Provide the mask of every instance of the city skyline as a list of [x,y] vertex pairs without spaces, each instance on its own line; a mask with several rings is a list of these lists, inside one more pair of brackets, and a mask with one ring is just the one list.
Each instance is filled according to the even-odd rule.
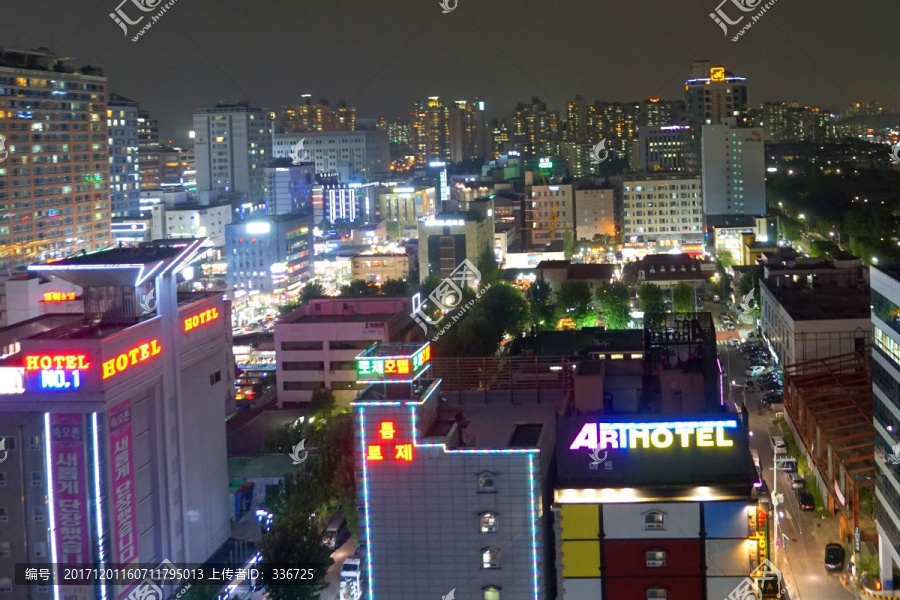
[[[303,93],[358,107],[360,118],[408,116],[414,101],[436,95],[449,100],[485,96],[489,117],[507,116],[517,102],[538,96],[560,114],[577,94],[590,100],[623,101],[652,97],[680,99],[691,61],[705,58],[751,80],[750,106],[767,101],[799,102],[838,111],[852,102],[874,100],[887,109],[896,106],[900,85],[893,78],[871,76],[891,69],[890,20],[880,18],[876,7],[864,7],[844,16],[837,2],[777,3],[735,43],[708,16],[717,6],[701,2],[648,14],[637,6],[582,7],[571,1],[553,4],[553,10],[518,4],[497,8],[461,4],[450,15],[431,4],[405,2],[389,12],[367,3],[335,20],[331,4],[306,6],[296,19],[285,13],[277,19],[234,4],[234,10],[203,0],[176,3],[135,43],[107,15],[117,7],[100,3],[91,11],[51,0],[47,28],[25,32],[10,25],[29,15],[26,3],[13,3],[6,11],[11,18],[0,24],[0,37],[8,48],[52,47],[62,55],[75,57],[71,65],[90,64],[105,69],[110,91],[133,99],[160,121],[162,139],[185,144],[193,111],[224,99],[241,99],[271,110],[298,101]],[[539,18],[547,42],[536,44],[506,42],[518,38],[503,32],[525,31]],[[820,14],[842,14],[842,19],[814,21],[809,17]],[[865,39],[865,45],[833,44],[834,39]],[[188,23],[206,23],[202,30],[185,28]],[[865,58],[870,68],[862,72],[857,65]],[[503,23],[503,29],[487,27],[492,22]],[[677,35],[692,42],[678,45]],[[585,55],[585,44],[598,49]],[[249,51],[258,42],[259,54]],[[64,32],[59,23],[72,24]],[[316,25],[303,30],[306,21]]]

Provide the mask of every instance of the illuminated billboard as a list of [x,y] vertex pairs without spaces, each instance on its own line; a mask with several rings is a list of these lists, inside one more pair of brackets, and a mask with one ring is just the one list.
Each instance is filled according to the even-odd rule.
[[[430,367],[431,353],[430,343],[422,346],[414,344],[375,346],[357,356],[356,361],[357,383],[393,383],[414,381]],[[409,354],[394,351],[398,346],[408,347]],[[379,355],[379,350],[387,350],[391,355]]]

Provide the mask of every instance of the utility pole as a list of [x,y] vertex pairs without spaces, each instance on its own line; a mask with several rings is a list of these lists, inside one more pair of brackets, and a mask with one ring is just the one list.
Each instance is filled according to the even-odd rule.
[[777,555],[777,540],[779,540],[778,534],[779,514],[780,512],[779,507],[783,502],[783,494],[779,499],[777,490],[778,474],[778,465],[793,459],[791,458],[779,458],[777,452],[773,457],[773,486],[772,499],[775,510],[775,522],[773,538],[774,543],[772,546],[772,561],[773,565],[777,565],[776,561]]

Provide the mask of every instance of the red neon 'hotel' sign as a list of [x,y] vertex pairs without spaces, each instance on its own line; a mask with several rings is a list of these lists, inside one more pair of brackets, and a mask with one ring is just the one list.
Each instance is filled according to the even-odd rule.
[[103,374],[101,378],[105,380],[122,372],[129,368],[147,360],[161,352],[158,340],[155,339],[148,343],[142,344],[118,355],[116,358],[108,360],[102,363]]
[[211,308],[196,315],[184,319],[184,331],[186,332],[196,328],[202,324],[206,324],[219,318],[219,313],[217,308]]

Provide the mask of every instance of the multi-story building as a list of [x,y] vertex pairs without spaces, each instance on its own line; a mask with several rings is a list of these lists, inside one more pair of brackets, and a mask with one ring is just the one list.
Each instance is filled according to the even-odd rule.
[[548,110],[547,104],[534,96],[530,104],[520,103],[515,107],[514,112],[511,135],[512,141],[519,151],[531,156],[559,156],[559,143],[561,139],[560,121],[558,111]]
[[0,170],[0,269],[13,268],[43,260],[63,258],[81,250],[90,251],[111,244],[110,225],[111,214],[109,190],[110,159],[107,126],[107,82],[101,70],[86,67],[76,72],[65,64],[64,59],[44,50],[30,51],[2,49],[0,53],[0,86],[4,90],[0,100],[0,132],[5,138],[5,154]]
[[279,159],[275,166],[265,168],[265,196],[268,214],[277,215],[301,212],[311,212],[313,208],[313,191],[315,184],[315,168],[313,164],[309,163],[293,166],[289,160]]
[[150,209],[152,239],[175,239],[208,238],[214,247],[225,247],[225,227],[231,223],[233,215],[230,203],[206,204],[191,202],[186,202],[169,206],[162,204],[157,204]]
[[525,247],[530,247],[563,241],[567,233],[574,238],[575,220],[575,202],[574,185],[570,184],[550,185],[531,185],[529,190],[530,177],[526,176],[526,192],[528,196],[523,204],[525,213],[523,230]]
[[611,186],[601,187],[591,185],[586,187],[580,185],[574,192],[574,239],[582,239],[593,240],[595,236],[609,236],[614,238],[616,234],[615,209],[615,191]]
[[[228,539],[235,505],[229,493],[225,420],[234,407],[230,304],[219,293],[178,295],[177,277],[204,249],[203,239],[179,244],[157,243],[135,248],[117,248],[30,267],[30,271],[63,279],[83,290],[83,310],[51,315],[0,329],[0,347],[8,348],[0,364],[0,436],[6,439],[0,499],[4,512],[0,527],[4,548],[15,560],[0,560],[0,579],[11,581],[15,562],[45,563],[52,570],[66,564],[123,565],[158,565],[161,556],[181,564],[206,562]],[[125,598],[126,587],[100,584],[93,587],[33,587],[12,596],[48,600],[52,598]],[[164,585],[163,597],[176,592],[172,585]],[[62,582],[64,573],[56,572],[54,578]]]
[[671,248],[686,244],[693,245],[703,242],[703,206],[706,190],[701,187],[700,176],[663,174],[647,174],[623,177],[624,214],[623,219],[623,235],[626,242],[648,248]]
[[411,299],[406,297],[373,297],[369,298],[325,298],[311,300],[309,304],[281,318],[275,325],[276,373],[278,384],[278,404],[281,408],[285,403],[308,402],[315,390],[326,388],[333,390],[337,399],[346,400],[353,397],[358,389],[355,357],[376,342],[421,340],[421,330],[411,318]]
[[878,536],[878,551],[880,562],[880,579],[885,590],[895,590],[894,572],[900,567],[900,504],[900,468],[893,459],[900,429],[900,275],[896,267],[872,267],[871,272],[872,308],[871,319],[874,326],[874,343],[872,351],[872,371],[874,402],[876,489],[875,523]]
[[638,128],[638,156],[636,170],[653,172],[658,171],[685,171],[687,166],[687,154],[691,130],[689,126],[679,125],[668,125],[664,126],[651,126]]
[[644,283],[654,283],[664,290],[670,290],[680,283],[685,282],[691,285],[698,293],[704,291],[707,284],[716,273],[716,264],[711,261],[707,261],[684,254],[650,254],[640,259],[627,263],[622,270],[622,281],[635,289]]
[[119,217],[113,218],[111,225],[111,231],[114,243],[124,243],[131,244],[139,242],[147,242],[152,241],[152,228],[153,220],[150,213],[146,212],[136,217]]
[[764,216],[767,212],[765,189],[765,152],[763,139],[764,131],[760,128],[741,128],[726,124],[704,126],[702,144],[702,170],[704,198],[704,214],[709,216],[722,215],[741,215]]
[[313,104],[309,94],[303,94],[301,104],[281,107],[280,118],[285,130],[292,133],[303,132],[351,131],[355,130],[356,108],[347,106],[344,100],[340,100],[337,107],[332,107],[327,99],[323,99],[317,104]]
[[158,130],[158,120],[151,119],[149,111],[139,110],[137,119],[138,135],[139,161],[142,189],[157,189],[160,184],[159,161],[159,154],[160,144]]
[[710,61],[698,61],[692,64],[690,79],[685,82],[685,94],[688,123],[691,127],[688,156],[688,169],[697,172],[701,166],[703,125],[718,125],[729,119],[738,126],[746,126],[748,117],[747,98],[747,79],[738,77],[727,71],[721,66],[710,66]]
[[369,284],[381,285],[389,280],[398,280],[405,281],[409,279],[410,265],[410,257],[405,254],[398,254],[375,253],[371,254],[358,254],[352,258],[352,280],[366,280]]
[[189,149],[185,150],[180,148],[166,147],[161,147],[158,152],[160,180],[160,185],[167,185],[184,184],[196,178],[196,161],[193,149]]
[[312,193],[313,216],[317,225],[324,220],[333,223],[341,221],[354,222],[361,217],[357,192],[359,188],[343,183],[332,183],[315,184]]
[[490,152],[485,110],[485,103],[483,98],[476,98],[475,101],[458,100],[453,102],[449,108],[449,126],[450,160],[456,162],[478,158],[487,160]]
[[834,115],[826,110],[815,107],[801,106],[797,103],[771,102],[765,102],[760,109],[750,111],[751,117],[750,122],[755,126],[764,127],[766,136],[765,141],[773,143],[790,142],[807,142],[820,143],[836,139]]
[[870,320],[870,295],[868,285],[868,269],[862,267],[859,259],[849,256],[834,259],[804,258],[777,260],[764,253],[763,267],[765,272],[760,280],[760,316],[762,333],[777,361],[784,366],[864,350],[873,338]]
[[44,315],[77,312],[83,308],[83,296],[80,288],[64,280],[30,273],[15,273],[0,277],[0,328],[5,327]]
[[276,134],[273,143],[273,154],[275,158],[291,158],[291,152],[299,142],[304,141],[301,156],[304,162],[314,162],[316,173],[333,172],[348,166],[351,173],[361,173],[366,181],[376,180],[376,174],[390,172],[390,148],[387,134],[383,131],[335,131],[309,132]]
[[230,224],[225,227],[227,271],[227,289],[234,295],[256,291],[260,293],[279,294],[298,289],[307,283],[313,276],[313,215],[287,214],[283,215],[271,215],[264,219],[254,219]]
[[432,161],[447,161],[451,159],[450,138],[450,126],[449,109],[441,101],[439,97],[434,96],[425,101],[418,101],[414,104],[413,121],[413,153],[416,165],[425,165]]
[[474,266],[485,252],[494,248],[494,218],[473,210],[465,213],[439,213],[418,222],[418,241],[420,282],[424,282],[430,274],[445,279],[467,258]]
[[109,140],[110,164],[110,198],[113,217],[138,215],[141,182],[138,129],[138,103],[117,94],[110,94],[107,106],[107,121]]
[[246,194],[250,203],[262,203],[264,199],[264,170],[272,158],[272,123],[268,113],[243,101],[222,101],[213,108],[200,109],[194,112],[193,122],[195,134],[194,149],[196,158],[197,186],[199,190],[215,190]]
[[402,224],[414,224],[420,219],[434,214],[439,208],[437,191],[434,187],[420,188],[406,186],[408,187],[394,187],[388,192],[382,192],[378,194],[378,212],[379,218],[391,222],[398,222]]

